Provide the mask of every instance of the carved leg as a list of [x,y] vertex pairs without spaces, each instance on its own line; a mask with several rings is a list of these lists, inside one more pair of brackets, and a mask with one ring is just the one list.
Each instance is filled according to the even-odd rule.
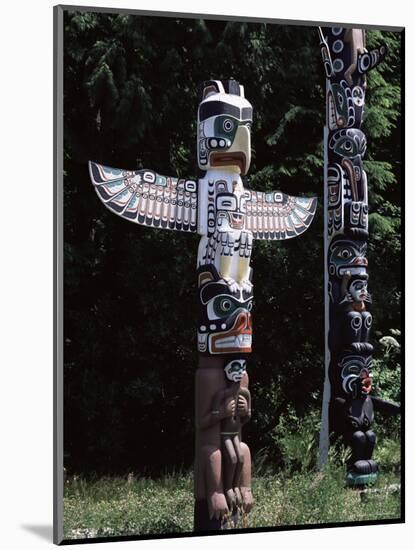
[[372,324],[372,316],[370,312],[366,311],[362,313],[362,325],[361,342],[368,342],[369,340],[370,335],[370,331]]
[[240,483],[243,466],[245,457],[242,449],[240,440],[238,435],[235,435],[233,439],[233,444],[236,452],[237,460],[233,482],[234,489],[238,502],[238,504],[242,504],[242,497],[240,489]]
[[371,430],[366,431],[366,438],[367,442],[366,447],[366,453],[365,458],[369,460],[370,459],[372,458],[373,453],[376,442],[376,437],[375,433]]
[[352,450],[352,456],[349,462],[349,466],[350,472],[355,473],[353,474],[367,475],[378,472],[378,468],[377,463],[371,459],[376,439],[375,435],[372,431],[364,432],[360,430],[353,433],[349,442]]
[[347,313],[346,318],[345,335],[345,344],[346,346],[352,343],[357,342],[361,342],[362,322],[362,317],[360,313],[352,311]]
[[251,456],[249,447],[242,441],[240,445],[243,456],[243,463],[242,470],[240,478],[240,488],[243,505],[245,512],[249,513],[252,508],[254,501],[251,490]]
[[239,245],[239,253],[238,264],[237,281],[241,284],[243,289],[249,292],[252,288],[252,284],[249,279],[250,269],[250,259],[252,250],[253,238],[252,233],[242,232],[240,236]]
[[220,234],[221,251],[220,252],[220,261],[219,272],[221,276],[226,282],[231,292],[238,292],[238,285],[235,281],[231,276],[232,261],[234,253],[234,238],[232,234],[228,232],[224,232]]
[[351,451],[352,449],[352,455],[350,460],[352,464],[360,460],[365,456],[366,452],[366,436],[364,432],[359,430],[352,434],[350,441]]
[[222,454],[220,449],[216,449],[213,447],[205,447],[202,451],[202,456],[204,456],[204,469],[206,485],[206,493],[210,518],[220,519],[228,510],[226,500],[223,492],[222,477]]
[[224,482],[224,486],[226,498],[230,512],[234,508],[237,503],[234,489],[234,485],[233,481],[235,476],[235,471],[237,463],[237,457],[232,440],[229,436],[228,436],[223,439],[224,449],[223,455],[224,461],[224,470],[223,474]]

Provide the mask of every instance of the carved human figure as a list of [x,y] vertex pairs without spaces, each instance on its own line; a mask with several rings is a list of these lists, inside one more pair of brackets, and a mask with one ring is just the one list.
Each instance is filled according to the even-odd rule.
[[372,324],[372,317],[367,305],[371,303],[371,297],[368,291],[367,284],[367,275],[362,274],[356,278],[352,276],[350,271],[345,271],[342,278],[340,306],[343,310],[344,322],[342,331],[344,348],[348,348],[360,352],[365,351],[369,353],[373,351],[373,346],[369,343],[370,331]]
[[[251,510],[253,502],[251,490],[251,460],[249,448],[241,439],[241,428],[251,417],[251,400],[248,388],[248,376],[242,361],[232,360],[227,366],[228,383],[224,380],[223,358],[215,358],[201,357],[200,364],[196,374],[196,391],[197,403],[196,418],[197,430],[196,459],[198,463],[195,482],[196,501],[207,501],[209,517],[219,520],[238,505],[242,505],[246,513]],[[213,394],[214,388],[220,388]]]
[[240,488],[240,480],[245,458],[245,449],[246,445],[242,446],[241,439],[241,427],[251,418],[251,396],[248,387],[241,385],[242,378],[247,383],[246,370],[246,363],[244,359],[233,359],[226,365],[224,370],[227,378],[227,387],[216,394],[212,407],[214,411],[220,411],[220,403],[225,402],[230,397],[232,398],[231,405],[233,414],[224,418],[221,422],[221,444],[224,461],[224,488],[229,510],[233,510],[236,506],[244,504],[246,509],[252,505],[252,498],[247,502],[245,497],[251,497],[251,491],[246,495],[242,493],[249,488]]

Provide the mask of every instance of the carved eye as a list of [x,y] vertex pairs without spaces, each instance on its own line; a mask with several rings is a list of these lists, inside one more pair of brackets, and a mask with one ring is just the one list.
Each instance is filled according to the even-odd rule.
[[251,300],[247,305],[247,310],[250,312],[252,310],[253,304]]
[[349,141],[345,141],[343,145],[343,149],[347,152],[351,152],[353,148],[353,146],[351,142]]
[[228,317],[233,314],[238,307],[236,301],[226,295],[223,295],[215,297],[212,304],[213,308],[213,312],[210,312],[217,317],[223,319]]
[[351,251],[349,249],[345,248],[346,249],[343,249],[339,252],[338,256],[343,259],[348,259],[353,256],[352,255]]
[[221,302],[220,306],[223,311],[226,312],[230,311],[230,310],[232,307],[232,303],[231,301],[227,299],[223,299]]
[[229,133],[230,132],[234,129],[234,122],[230,119],[225,119],[223,123],[223,129],[227,132]]
[[340,108],[344,107],[343,106],[343,103],[344,99],[342,95],[343,94],[338,93],[337,96],[338,103]]

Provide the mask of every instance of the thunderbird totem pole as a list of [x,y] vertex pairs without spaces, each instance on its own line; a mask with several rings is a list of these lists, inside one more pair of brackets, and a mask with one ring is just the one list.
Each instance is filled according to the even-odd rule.
[[368,52],[365,46],[365,31],[361,29],[319,28],[321,51],[326,74],[326,124],[324,133],[325,173],[324,182],[326,286],[326,375],[320,443],[320,462],[324,462],[327,455],[329,432],[341,435],[345,444],[352,449],[345,483],[350,486],[362,486],[378,478],[378,465],[372,458],[376,437],[372,429],[375,408],[392,415],[399,411],[399,406],[371,396],[372,384],[371,368],[373,347],[369,340],[372,318],[370,311],[371,297],[368,291],[368,262],[366,255],[368,235],[368,190],[366,173],[363,168],[363,159],[366,149],[366,137],[361,129],[365,102],[366,84],[366,73],[382,62],[386,54],[385,45]]
[[199,360],[195,382],[195,415],[196,433],[195,456],[195,531],[221,529],[231,516],[236,523],[240,511],[249,512],[253,503],[251,491],[251,460],[249,448],[242,440],[242,427],[251,417],[251,405],[246,360],[251,351],[253,290],[250,258],[254,239],[283,240],[301,235],[311,224],[316,208],[316,198],[297,198],[278,192],[263,193],[245,189],[241,177],[250,169],[252,106],[244,97],[244,87],[234,80],[204,82],[198,113],[197,143],[198,165],[204,176],[197,181],[162,176],[150,170],[120,170],[89,162],[90,175],[98,196],[111,211],[135,223],[151,227],[197,233],[201,235],[197,260],[197,271],[200,312],[197,330]]

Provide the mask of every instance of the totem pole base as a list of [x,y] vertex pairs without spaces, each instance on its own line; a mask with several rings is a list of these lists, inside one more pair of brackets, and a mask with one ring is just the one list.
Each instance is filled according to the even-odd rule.
[[209,517],[208,505],[206,500],[195,500],[194,511],[194,532],[205,531],[214,531],[222,529],[222,523],[220,519],[212,518],[211,520]]
[[349,472],[346,477],[346,487],[360,487],[374,484],[378,480],[379,472],[372,472],[368,474],[360,474],[352,472]]

